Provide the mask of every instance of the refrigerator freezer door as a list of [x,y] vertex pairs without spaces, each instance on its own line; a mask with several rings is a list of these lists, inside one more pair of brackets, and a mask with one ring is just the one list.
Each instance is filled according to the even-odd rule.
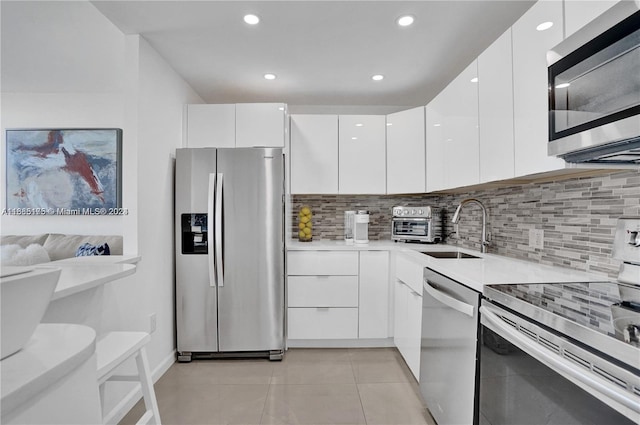
[[[213,250],[209,242],[207,248],[207,254],[182,254],[182,247],[181,214],[207,214],[212,210],[208,204],[213,197],[209,193],[210,174],[216,173],[216,149],[177,149],[176,154],[175,200],[176,220],[176,310],[177,344],[178,352],[218,352],[218,324],[216,306],[216,286],[210,279],[209,271],[213,264]],[[208,216],[207,225],[208,231],[213,231],[213,221]]]
[[274,148],[218,149],[217,173],[223,173],[223,258],[224,286],[218,286],[219,343],[221,352],[281,350],[284,345],[284,283],[283,184],[284,174],[282,150]]

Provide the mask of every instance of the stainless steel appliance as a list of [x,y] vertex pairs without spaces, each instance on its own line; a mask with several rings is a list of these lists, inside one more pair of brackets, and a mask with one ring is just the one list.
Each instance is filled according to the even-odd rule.
[[428,268],[424,271],[423,296],[422,329],[419,385],[422,396],[431,414],[439,425],[477,424],[477,400],[475,396],[477,373],[477,355],[480,293]]
[[397,206],[392,209],[391,239],[395,241],[437,243],[440,239],[440,224],[436,218],[437,211],[429,206],[419,207],[409,207]]
[[603,14],[569,37],[548,53],[549,111],[549,155],[561,156],[568,162],[583,162],[616,164],[621,163],[640,164],[640,1],[620,1]]
[[359,244],[365,244],[369,242],[368,235],[369,211],[365,210],[358,210],[354,216],[354,226],[353,237],[354,243]]
[[522,423],[589,424],[640,424],[640,236],[640,218],[619,219],[614,245],[614,257],[623,260],[617,282],[563,283],[498,285],[485,287],[480,311],[482,343],[480,347],[479,422],[494,425]]
[[345,243],[350,244],[354,244],[355,217],[356,211],[345,211],[344,216],[344,235]]
[[266,355],[275,361],[282,358],[284,343],[284,216],[283,208],[284,166],[282,150],[273,148],[245,148],[227,149],[204,148],[200,149],[176,149],[175,220],[176,242],[176,312],[178,361],[189,361],[194,357]]

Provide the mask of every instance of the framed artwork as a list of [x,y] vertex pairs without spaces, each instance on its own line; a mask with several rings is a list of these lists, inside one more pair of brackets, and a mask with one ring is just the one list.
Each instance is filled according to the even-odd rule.
[[110,210],[121,207],[121,159],[122,129],[7,129],[6,134],[6,209],[37,209],[44,214],[84,214],[90,211],[105,209]]

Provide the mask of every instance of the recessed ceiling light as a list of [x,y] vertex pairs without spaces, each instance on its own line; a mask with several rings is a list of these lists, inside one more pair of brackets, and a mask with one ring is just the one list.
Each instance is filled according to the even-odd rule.
[[414,17],[410,15],[404,15],[406,16],[402,16],[397,19],[397,24],[402,27],[410,26],[414,21]]
[[386,123],[387,126],[391,126],[394,124],[390,123]]
[[553,22],[549,21],[545,22],[544,22],[538,25],[536,28],[537,31],[543,31],[548,29],[552,27],[553,26]]
[[569,87],[570,85],[570,83],[560,83],[555,86],[555,88],[559,89]]
[[478,77],[475,77],[471,79],[470,82],[475,83],[479,82],[478,81]]
[[357,137],[353,137],[350,139],[354,140],[357,140]]
[[268,74],[264,74],[264,78],[268,80],[272,80],[276,79],[276,75],[271,73],[266,73]]
[[379,81],[384,79],[384,76],[380,74],[376,74],[371,77],[373,81]]
[[358,123],[354,125],[357,127],[361,127],[364,125],[362,123]]
[[441,126],[441,124],[437,123],[432,126],[437,127]]
[[278,110],[283,111],[284,111],[285,108],[283,107],[279,107]]
[[250,25],[254,25],[258,24],[260,20],[258,16],[252,14],[248,14],[243,17],[245,23],[246,23]]

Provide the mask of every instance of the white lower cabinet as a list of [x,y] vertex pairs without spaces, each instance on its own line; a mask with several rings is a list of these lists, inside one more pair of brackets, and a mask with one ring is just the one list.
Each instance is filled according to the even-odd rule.
[[287,327],[289,340],[348,339],[375,339],[388,337],[389,317],[389,251],[288,251]]
[[305,308],[289,308],[288,309],[288,339],[354,339],[358,337],[358,308],[331,308],[327,307]]
[[361,251],[359,254],[360,259],[359,276],[359,338],[388,338],[389,311],[389,251]]
[[394,293],[394,342],[415,378],[419,380],[422,309],[422,294],[423,266],[399,253],[396,255]]

